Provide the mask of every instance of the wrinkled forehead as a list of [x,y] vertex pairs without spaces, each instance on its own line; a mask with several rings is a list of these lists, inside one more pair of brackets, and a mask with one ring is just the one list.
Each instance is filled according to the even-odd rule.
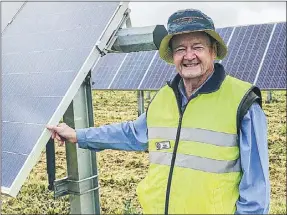
[[206,32],[191,32],[190,33],[186,33],[182,34],[174,35],[170,41],[170,47],[175,47],[182,44],[189,44],[189,45],[197,43],[206,44],[210,44],[210,39]]

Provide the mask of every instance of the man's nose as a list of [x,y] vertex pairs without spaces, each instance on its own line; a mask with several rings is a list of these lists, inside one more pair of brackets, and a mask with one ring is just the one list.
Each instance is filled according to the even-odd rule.
[[194,59],[196,55],[195,54],[194,50],[190,48],[189,47],[186,51],[186,55],[185,53],[184,59],[190,60]]

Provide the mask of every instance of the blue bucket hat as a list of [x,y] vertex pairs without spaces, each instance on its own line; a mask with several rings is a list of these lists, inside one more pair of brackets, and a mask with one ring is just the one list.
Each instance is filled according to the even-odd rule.
[[168,63],[173,65],[172,51],[170,47],[170,41],[174,35],[195,32],[206,32],[210,36],[216,40],[217,50],[217,59],[222,59],[226,56],[227,52],[227,48],[223,40],[220,36],[215,30],[214,24],[212,19],[199,10],[193,9],[187,9],[185,10],[180,10],[171,15],[168,20],[167,27],[168,34],[163,38],[160,45],[159,52],[160,57]]

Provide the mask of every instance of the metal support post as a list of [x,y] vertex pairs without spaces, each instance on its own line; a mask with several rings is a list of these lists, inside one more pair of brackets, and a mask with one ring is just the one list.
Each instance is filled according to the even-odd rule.
[[271,90],[268,90],[267,93],[267,103],[270,103],[272,100],[272,94]]
[[140,116],[143,112],[144,114],[144,91],[137,91],[138,103],[138,116]]
[[[94,127],[94,122],[93,103],[92,91],[91,80],[91,71],[90,71],[87,76],[85,81],[86,91],[87,104],[88,116],[88,122],[89,126],[87,127]],[[91,153],[92,163],[92,168],[94,172],[93,173],[94,175],[98,175],[97,168],[97,162],[96,153]],[[96,206],[96,213],[99,214],[100,214],[100,204],[99,189],[95,190],[95,202],[98,203],[94,206]],[[99,187],[98,180],[98,178],[97,177],[94,181],[94,187]]]
[[151,97],[150,95],[150,91],[146,91],[146,99],[150,101]]
[[[67,179],[61,181],[66,184],[67,190],[66,190],[70,195],[70,202],[71,206],[70,213],[73,214],[100,214],[98,186],[96,163],[95,154],[91,151],[78,148],[77,144],[70,143],[66,143],[66,147],[67,169],[68,175]],[[85,84],[82,84],[74,99],[67,110],[64,116],[64,122],[70,126],[76,128],[85,128],[89,126],[88,109],[88,104]]]

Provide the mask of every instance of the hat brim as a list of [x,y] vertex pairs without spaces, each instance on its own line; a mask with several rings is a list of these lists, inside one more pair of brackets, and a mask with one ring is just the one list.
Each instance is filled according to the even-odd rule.
[[216,31],[212,30],[199,30],[197,31],[186,31],[174,34],[169,34],[165,36],[162,40],[160,45],[159,52],[160,57],[164,60],[169,64],[174,64],[173,61],[172,51],[169,46],[170,41],[173,36],[180,34],[182,34],[194,32],[205,32],[215,39],[217,42],[217,55],[216,59],[218,60],[222,60],[227,54],[227,48],[224,42],[220,36]]

